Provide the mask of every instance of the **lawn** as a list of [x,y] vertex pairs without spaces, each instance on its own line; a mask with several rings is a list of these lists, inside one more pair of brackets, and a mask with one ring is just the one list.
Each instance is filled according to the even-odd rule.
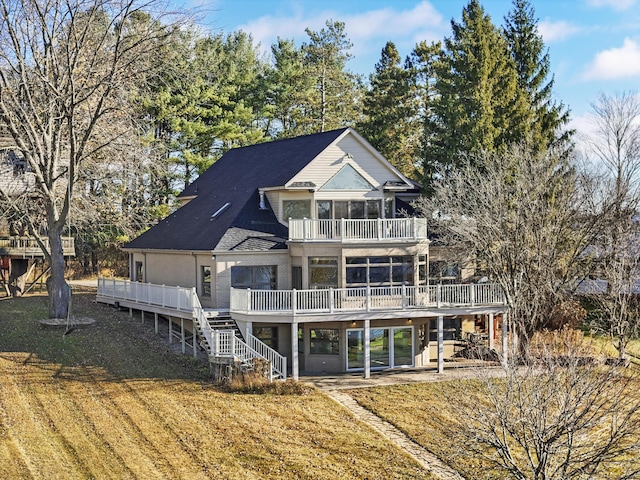
[[143,326],[139,318],[93,302],[90,294],[74,294],[73,315],[96,319],[94,326],[78,328],[63,337],[64,328],[42,327],[37,320],[46,317],[46,297],[38,296],[0,300],[0,478],[82,479],[86,478],[255,479],[430,479],[428,472],[370,428],[354,420],[351,414],[320,392],[309,387],[304,394],[292,395],[228,393],[210,384],[207,367],[188,356],[177,355],[164,339],[154,333],[150,320]]

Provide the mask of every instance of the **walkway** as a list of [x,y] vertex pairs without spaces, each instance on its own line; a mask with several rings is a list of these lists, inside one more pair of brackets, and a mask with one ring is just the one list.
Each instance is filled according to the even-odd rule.
[[441,381],[474,377],[478,375],[478,368],[494,370],[496,375],[500,375],[502,371],[499,366],[489,366],[483,362],[476,362],[466,361],[453,363],[447,362],[444,373],[438,374],[435,367],[372,373],[371,378],[367,379],[363,378],[361,374],[346,374],[331,376],[303,376],[302,380],[313,384],[338,403],[352,412],[356,419],[367,424],[385,437],[417,461],[422,466],[429,471],[437,478],[444,480],[465,480],[462,476],[426,449],[412,440],[392,424],[382,419],[360,405],[348,394],[344,390],[356,388],[364,388],[385,385]]

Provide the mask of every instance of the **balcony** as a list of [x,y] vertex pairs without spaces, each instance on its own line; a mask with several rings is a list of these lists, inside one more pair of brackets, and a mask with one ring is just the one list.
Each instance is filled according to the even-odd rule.
[[[39,245],[35,239],[30,237],[16,236],[10,236],[8,237],[0,237],[0,255],[4,256],[23,257],[44,257],[43,253]],[[74,237],[62,237],[62,243],[64,256],[75,256]],[[48,238],[40,238],[47,248],[49,248],[49,243]]]
[[352,313],[399,312],[404,315],[412,311],[459,309],[483,307],[500,307],[506,304],[501,287],[495,284],[465,284],[457,285],[405,286],[383,287],[322,289],[312,290],[267,290],[231,289],[230,312],[249,316],[255,315],[264,317],[268,315],[285,316]]
[[419,242],[427,239],[427,223],[425,218],[400,218],[396,219],[330,219],[326,220],[314,219],[289,219],[289,241],[296,242],[343,242],[347,243],[368,242]]

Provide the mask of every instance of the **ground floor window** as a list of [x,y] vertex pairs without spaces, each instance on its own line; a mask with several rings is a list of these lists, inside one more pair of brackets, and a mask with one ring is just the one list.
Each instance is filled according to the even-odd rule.
[[278,327],[253,327],[253,335],[265,344],[275,350],[279,349],[278,348]]
[[256,290],[275,290],[277,278],[276,273],[278,268],[274,265],[272,266],[235,266],[231,267],[231,286],[235,288],[248,288]]
[[[459,318],[443,318],[443,340],[454,340],[460,337],[462,328],[462,320]],[[430,319],[430,329],[429,340],[437,343],[437,319]]]
[[310,329],[310,335],[309,354],[320,354],[339,355],[339,329]]
[[[414,365],[413,331],[413,327],[387,327],[383,328],[370,328],[370,364],[372,369],[377,369],[399,367],[409,367]],[[356,370],[364,368],[364,329],[347,329],[347,336],[348,352],[347,359],[347,370]]]

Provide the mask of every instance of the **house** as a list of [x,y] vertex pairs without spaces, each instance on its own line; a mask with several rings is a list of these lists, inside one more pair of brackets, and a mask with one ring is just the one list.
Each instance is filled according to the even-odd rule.
[[[38,281],[44,279],[50,270],[44,261],[44,256],[39,241],[48,249],[48,240],[44,233],[37,239],[28,235],[26,226],[23,222],[9,211],[7,215],[3,215],[0,219],[0,285],[7,295],[20,295],[25,292]],[[21,201],[29,202],[36,183],[36,175],[29,170],[26,160],[16,153],[8,136],[0,130],[0,199],[17,203]],[[62,237],[62,244],[65,257],[75,256],[74,238],[70,237]]]
[[[426,219],[417,217],[410,203],[419,195],[419,186],[404,176],[352,128],[341,129],[230,150],[179,195],[182,207],[123,247],[130,257],[131,282],[138,284],[135,295],[151,305],[152,291],[142,290],[142,284],[190,288],[212,325],[218,322],[238,329],[238,337],[256,338],[252,351],[267,345],[285,358],[295,379],[300,372],[363,372],[367,377],[372,369],[418,367],[454,354],[455,342],[466,331],[474,333],[482,327],[493,343],[494,315],[502,314],[505,308],[500,289],[493,285],[467,283],[473,272],[447,258],[441,246],[430,250]],[[202,325],[173,317],[172,323],[180,325],[183,341],[186,327],[195,337]],[[115,304],[115,294],[107,294],[108,281],[97,299]],[[137,307],[132,293],[119,299],[118,304]]]

